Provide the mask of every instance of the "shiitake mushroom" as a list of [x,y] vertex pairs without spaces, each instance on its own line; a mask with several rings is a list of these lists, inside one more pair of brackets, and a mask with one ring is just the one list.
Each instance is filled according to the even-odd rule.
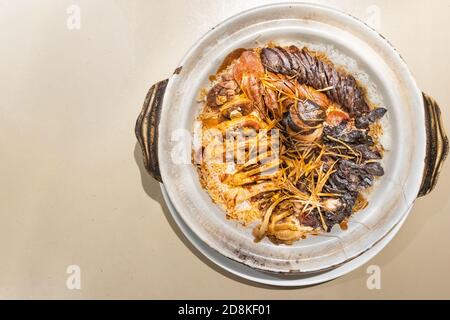
[[312,141],[318,138],[322,133],[322,123],[326,117],[326,112],[321,106],[310,100],[303,101],[298,101],[298,103],[292,103],[288,109],[284,116],[283,122],[287,130],[295,139],[307,141]]

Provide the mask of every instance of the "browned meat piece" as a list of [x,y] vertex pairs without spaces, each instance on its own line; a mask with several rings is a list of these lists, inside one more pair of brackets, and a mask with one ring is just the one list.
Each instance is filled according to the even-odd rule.
[[316,89],[320,89],[328,87],[334,87],[325,92],[328,98],[341,105],[352,116],[360,116],[369,112],[370,109],[365,100],[363,92],[358,86],[354,77],[338,71],[331,63],[324,61],[312,54],[306,48],[300,49],[295,46],[291,46],[287,49],[279,47],[269,48],[263,48],[261,52],[261,60],[265,68],[270,72],[279,73],[291,76],[296,76],[300,83],[309,85]]
[[384,174],[384,170],[380,163],[376,162],[369,162],[371,163],[366,163],[363,167],[366,172],[374,176],[383,176]]
[[300,224],[314,228],[318,228],[321,226],[320,217],[318,212],[317,209],[315,209],[310,212],[306,213],[303,213],[299,215],[299,220]]
[[232,100],[235,96],[239,94],[241,91],[236,81],[234,80],[232,75],[226,74],[222,76],[221,81],[212,87],[208,93],[207,98],[207,103],[210,107],[214,108],[218,108],[227,102]]
[[323,213],[324,219],[329,232],[335,224],[339,224],[347,218],[352,214],[352,210],[355,204],[358,193],[356,192],[344,192],[339,199],[340,203],[340,207],[335,211],[326,211]]
[[377,151],[376,150],[372,150],[369,146],[362,144],[361,145],[357,145],[353,147],[353,149],[360,152],[364,160],[369,160],[380,159],[382,158],[381,154]]
[[233,113],[238,113],[241,115],[248,115],[252,110],[252,102],[248,99],[244,97],[238,96],[237,96],[231,100],[227,102],[220,107],[220,111],[223,116],[229,119],[231,119]]
[[[325,223],[327,227],[327,231],[330,232],[333,226],[340,223],[350,216],[351,216],[354,205],[358,196],[358,192],[352,192],[346,191],[342,192],[339,198],[332,200],[335,202],[333,210],[326,210],[325,208],[321,210],[322,215]],[[303,225],[312,227],[317,228],[322,226],[321,221],[320,215],[317,209],[314,209],[310,212],[299,215],[299,222]]]
[[374,176],[380,176],[384,175],[384,171],[381,165],[375,162],[363,164],[358,164],[349,160],[340,160],[336,171],[331,176],[329,180],[331,190],[346,190],[349,192],[356,192],[371,186],[374,180]]
[[336,144],[335,140],[329,138],[330,137],[341,141],[348,144],[355,145],[373,145],[373,141],[372,137],[368,134],[367,130],[353,129],[349,129],[348,124],[345,120],[337,126],[325,126],[324,129],[324,136],[323,136],[325,143],[332,145]]

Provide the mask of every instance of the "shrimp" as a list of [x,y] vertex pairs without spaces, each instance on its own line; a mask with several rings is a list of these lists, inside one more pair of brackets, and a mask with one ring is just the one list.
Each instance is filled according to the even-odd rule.
[[278,105],[275,92],[274,91],[263,86],[260,80],[264,75],[265,71],[260,59],[259,55],[252,51],[244,51],[239,58],[234,66],[233,71],[234,79],[239,85],[241,89],[248,98],[253,101],[257,109],[262,110],[266,106],[270,111],[274,112],[278,109]]

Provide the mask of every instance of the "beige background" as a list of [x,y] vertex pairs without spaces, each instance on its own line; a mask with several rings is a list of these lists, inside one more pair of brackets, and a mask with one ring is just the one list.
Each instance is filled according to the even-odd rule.
[[[0,298],[274,298],[285,299],[328,298],[450,298],[450,231],[449,166],[444,167],[438,187],[433,193],[417,201],[412,213],[397,236],[370,264],[380,265],[382,272],[382,290],[366,289],[366,265],[339,279],[310,288],[282,290],[249,284],[220,271],[196,256],[175,227],[162,200],[158,185],[142,171],[140,151],[136,149],[133,127],[147,89],[154,82],[169,76],[186,51],[202,34],[225,18],[240,11],[270,1],[210,0],[180,1],[78,0],[0,1]],[[407,62],[420,87],[440,102],[446,124],[450,129],[450,32],[449,23],[450,1],[320,1],[336,6],[366,21],[372,4],[381,9],[380,30],[398,49]],[[82,274],[82,290],[66,290],[66,267],[73,264],[80,265]],[[81,30],[68,31],[66,9],[72,3],[81,7]]]

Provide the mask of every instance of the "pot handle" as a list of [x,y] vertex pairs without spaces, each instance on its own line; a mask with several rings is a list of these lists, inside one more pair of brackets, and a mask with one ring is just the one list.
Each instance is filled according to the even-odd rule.
[[440,109],[436,101],[425,93],[423,93],[425,112],[426,140],[427,139],[425,163],[425,167],[423,175],[422,182],[418,195],[418,197],[424,196],[433,190],[437,182],[440,170],[447,156],[449,149],[449,144],[447,136],[444,129]]
[[168,83],[168,78],[151,86],[147,94],[141,111],[135,125],[135,133],[143,154],[144,164],[147,171],[153,178],[160,182],[162,182],[158,158],[158,129],[160,118],[162,105],[165,91]]

